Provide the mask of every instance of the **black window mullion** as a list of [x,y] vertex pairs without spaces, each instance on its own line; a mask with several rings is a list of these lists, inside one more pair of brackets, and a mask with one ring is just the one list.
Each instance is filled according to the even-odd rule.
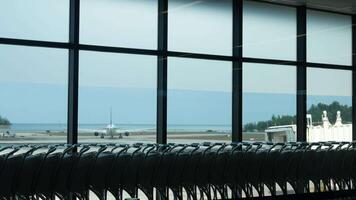
[[243,47],[242,49],[243,29],[242,25],[243,23],[243,0],[234,0],[233,3],[233,57],[234,57],[232,69],[232,111],[232,142],[242,142],[242,111],[243,107],[242,102],[243,97],[242,84],[242,72],[243,66],[242,59],[242,55]]
[[162,144],[167,144],[167,61],[168,41],[167,43],[168,37],[168,0],[158,0],[158,51],[163,53],[158,54],[157,60],[157,68],[158,66],[157,73],[157,120],[156,124],[157,128],[157,133],[156,142]]
[[68,101],[67,134],[67,144],[74,144],[78,143],[78,90],[79,68],[79,10],[80,10],[79,6],[80,0],[70,0],[70,16],[69,41],[72,46],[69,50],[69,54],[68,89]]
[[356,20],[356,15],[353,15],[352,18],[352,122],[353,126],[352,135],[352,140],[356,140],[356,96],[355,98],[356,92],[356,26],[355,28]]
[[307,111],[307,55],[307,46],[306,48],[307,42],[307,37],[306,33],[307,29],[306,7],[302,6],[297,8],[297,62],[298,60],[297,69],[297,109],[297,141],[306,141],[307,139],[306,133],[307,123],[306,119]]

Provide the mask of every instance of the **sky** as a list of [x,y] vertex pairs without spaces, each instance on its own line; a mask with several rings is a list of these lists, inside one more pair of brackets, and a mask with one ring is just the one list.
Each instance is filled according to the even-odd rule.
[[[107,121],[109,109],[113,107],[116,121],[124,123],[155,123],[156,99],[157,57],[151,56],[105,53],[80,51],[80,60],[79,121],[83,123],[103,123]],[[25,123],[62,123],[66,122],[68,53],[66,50],[16,46],[0,45],[0,114],[14,122]],[[205,124],[225,124],[231,121],[232,66],[230,62],[180,58],[168,58],[168,121],[172,124],[186,123]],[[155,0],[81,0],[80,43],[151,49],[157,49],[157,5]],[[170,0],[169,12],[168,43],[169,50],[176,51],[230,55],[232,39],[231,1],[211,0]],[[243,67],[244,117],[246,122],[269,119],[272,114],[295,114],[296,70],[295,66],[271,65],[245,63]],[[244,8],[244,56],[252,57],[295,60],[295,9],[266,4],[247,2]],[[68,42],[68,0],[4,0],[0,9],[0,37],[9,37],[64,42]],[[313,11],[308,11],[308,61],[351,65],[351,17]],[[334,99],[349,104],[351,96],[351,71],[341,70],[309,69],[308,74],[308,94],[311,98],[308,103],[321,101],[330,102]]]

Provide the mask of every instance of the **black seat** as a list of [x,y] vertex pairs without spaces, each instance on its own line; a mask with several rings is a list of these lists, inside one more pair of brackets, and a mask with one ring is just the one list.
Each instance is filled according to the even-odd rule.
[[42,196],[46,198],[49,198],[53,196],[53,189],[55,177],[57,172],[58,165],[59,165],[62,154],[59,152],[58,152],[47,155],[41,164],[39,168],[39,173],[36,179],[34,185],[35,189],[35,194],[39,196]]
[[122,175],[122,184],[123,188],[131,197],[135,197],[137,198],[138,189],[137,185],[138,179],[138,170],[140,166],[141,162],[144,158],[145,155],[143,151],[141,151],[142,146],[138,145],[137,146],[133,147],[137,149],[132,151],[134,152],[127,151],[131,154],[130,159],[128,159],[127,167]]
[[231,151],[230,157],[228,158],[224,174],[226,184],[230,186],[232,193],[232,198],[241,198],[242,196],[241,192],[242,188],[240,187],[242,174],[241,173],[241,158],[244,152],[243,151],[243,144],[236,144],[236,145]]
[[140,164],[138,172],[138,177],[137,184],[139,188],[140,189],[144,192],[146,196],[149,200],[153,200],[153,188],[154,188],[153,184],[154,174],[156,170],[159,166],[159,162],[162,151],[162,150],[158,149],[158,147],[155,147],[150,149],[146,152],[144,157],[141,163]]
[[75,147],[77,146],[70,146],[64,150],[61,155],[59,159],[58,165],[56,170],[54,178],[52,180],[52,185],[53,183],[52,189],[55,195],[61,199],[68,199],[70,194],[69,191],[69,179],[75,162],[79,155],[75,151]]
[[224,198],[227,199],[227,188],[225,187],[226,182],[224,174],[226,167],[227,161],[230,157],[231,152],[233,147],[230,145],[223,145],[216,153],[215,158],[210,169],[210,175],[209,181],[214,187],[215,197],[219,192],[220,198]]
[[115,154],[115,158],[112,164],[110,171],[110,176],[108,176],[107,185],[108,183],[108,190],[113,194],[116,199],[122,199],[123,182],[122,179],[128,165],[127,165],[130,159],[131,159],[131,155],[127,152],[128,147],[123,147],[123,149],[122,149],[116,153]]
[[0,173],[3,169],[3,168],[5,165],[7,159],[11,154],[16,153],[14,152],[18,150],[16,150],[11,146],[6,146],[8,147],[4,147],[0,149],[0,153],[3,153],[0,156]]
[[199,149],[199,144],[197,143],[193,143],[180,154],[180,161],[182,165],[182,169],[180,177],[180,187],[184,189],[185,189],[188,198],[194,198],[196,195],[196,191],[193,183],[194,181],[194,175],[196,168],[196,162],[192,161],[193,157],[192,155]]
[[211,182],[211,176],[212,166],[215,160],[218,150],[224,148],[223,144],[219,143],[214,143],[209,148],[205,150],[203,154],[200,162],[197,167],[196,183],[200,192],[208,197],[208,199],[211,199],[211,191],[212,187]]
[[41,164],[46,155],[45,151],[44,153],[41,153],[33,155],[29,155],[25,157],[22,165],[16,178],[16,182],[14,188],[14,193],[19,196],[22,196],[26,198],[30,198],[34,193],[34,187],[35,179],[38,175]]
[[70,176],[69,187],[69,191],[79,198],[80,199],[82,199],[88,197],[88,192],[89,178],[93,168],[97,152],[95,151],[86,152],[90,150],[90,146],[83,146],[79,153],[78,157],[73,166],[73,168]]
[[15,178],[16,176],[19,172],[25,156],[26,156],[24,152],[20,154],[10,155],[6,160],[4,164],[3,170],[0,173],[1,173],[0,178],[0,189],[1,187],[0,193],[0,197],[8,199],[14,196],[14,188],[16,179]]
[[275,166],[279,166],[275,164],[280,156],[281,147],[282,149],[285,145],[283,144],[275,144],[268,150],[266,156],[263,160],[261,165],[260,174],[260,180],[262,185],[266,185],[267,187],[270,191],[272,196],[276,195],[276,187],[275,185],[277,181],[276,177],[276,173],[278,173],[278,171],[274,169]]
[[161,152],[158,166],[156,168],[154,174],[153,184],[154,186],[157,190],[161,198],[166,199],[168,198],[167,188],[168,184],[170,171],[172,166],[174,162],[175,156],[177,152],[180,148],[184,148],[180,145],[176,145],[170,144]]
[[110,169],[115,158],[115,154],[110,151],[103,151],[99,153],[98,153],[91,172],[89,184],[90,189],[100,198],[98,199],[105,199],[106,197],[106,190],[107,182],[110,170]]
[[305,150],[305,146],[303,145],[297,149],[295,150],[290,154],[288,155],[290,156],[288,160],[287,174],[286,175],[287,181],[291,186],[295,193],[303,193],[304,186],[299,176],[298,178],[299,172],[300,162],[303,156],[303,154]]

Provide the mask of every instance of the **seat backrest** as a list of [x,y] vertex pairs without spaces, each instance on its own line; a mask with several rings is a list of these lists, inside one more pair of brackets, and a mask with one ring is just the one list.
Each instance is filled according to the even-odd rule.
[[46,154],[47,153],[38,153],[40,154],[30,155],[25,157],[23,163],[19,172],[15,179],[15,181],[14,192],[19,195],[30,195],[34,193],[34,185],[35,179],[38,175],[39,170],[42,162]]
[[8,198],[13,195],[14,195],[13,190],[14,192],[15,181],[15,177],[21,168],[25,154],[17,154],[15,155],[10,155],[6,161],[2,171],[0,173],[0,189],[1,187],[0,193],[0,197],[4,197]]

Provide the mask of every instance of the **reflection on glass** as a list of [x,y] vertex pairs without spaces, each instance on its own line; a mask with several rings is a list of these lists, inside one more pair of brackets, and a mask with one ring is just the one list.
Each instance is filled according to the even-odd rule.
[[67,101],[67,80],[68,54],[67,50],[40,48],[17,46],[0,45],[0,110],[0,143],[51,143],[66,142]]
[[243,25],[243,46],[244,50],[243,52],[245,57],[251,57],[273,59],[296,60],[296,9],[290,7],[273,5],[264,3],[246,1],[244,2]]
[[309,142],[328,141],[352,141],[352,72],[344,70],[336,70],[312,68],[308,68],[307,75],[307,105],[308,109],[307,120],[308,124],[307,129],[307,139]]
[[244,63],[243,68],[243,141],[268,141],[277,142],[296,141],[296,68],[292,66],[274,65],[260,64]]
[[207,141],[231,141],[231,118],[232,66],[231,62],[180,58],[169,58],[168,63],[168,141],[171,142],[185,143]]
[[232,55],[232,0],[205,0],[201,1],[189,0],[169,0],[168,17],[168,48],[172,51],[177,51],[212,54],[227,55]]
[[126,143],[137,142],[154,142],[156,139],[155,135],[156,121],[156,77],[157,70],[156,68],[157,58],[153,56],[134,55],[126,54],[104,53],[82,51],[80,54],[79,91],[79,139],[81,143],[94,142],[122,142]]
[[109,46],[130,47],[150,49],[157,49],[157,35],[158,5],[157,0],[81,0],[80,35],[80,43]]
[[308,54],[307,58],[308,62],[324,63],[335,64],[347,65],[351,65],[352,59],[352,25],[351,16],[335,14],[331,13],[308,10],[307,15],[307,50]]
[[69,0],[2,0],[0,3],[0,37],[27,39],[51,41],[67,42],[69,34]]

